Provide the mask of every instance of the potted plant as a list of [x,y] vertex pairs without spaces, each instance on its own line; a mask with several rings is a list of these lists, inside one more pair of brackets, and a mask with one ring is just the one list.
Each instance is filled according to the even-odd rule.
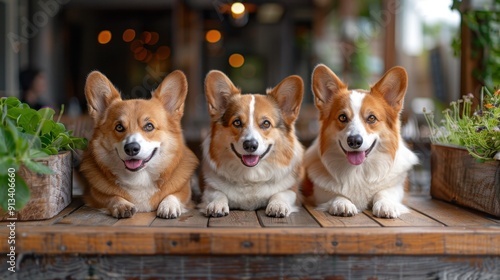
[[432,144],[431,151],[431,195],[436,198],[472,208],[500,217],[500,89],[493,94],[484,86],[481,91],[481,96],[478,109],[472,112],[473,96],[469,94],[456,102],[452,102],[449,108],[443,112],[443,119],[439,125],[435,122],[434,113],[423,111],[431,131],[430,137]]
[[14,97],[0,98],[0,183],[0,206],[3,219],[34,220],[51,218],[62,210],[71,202],[72,188],[72,158],[71,151],[85,148],[87,144],[87,139],[72,136],[72,131],[68,131],[62,123],[54,120],[55,111],[50,108],[43,108],[39,110],[34,110]]

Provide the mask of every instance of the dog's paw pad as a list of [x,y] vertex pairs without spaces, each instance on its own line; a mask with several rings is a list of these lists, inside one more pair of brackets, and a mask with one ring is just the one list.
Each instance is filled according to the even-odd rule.
[[116,218],[128,218],[133,216],[137,211],[137,210],[134,204],[130,203],[120,203],[112,206],[112,209],[110,209],[111,215]]
[[229,213],[229,208],[228,204],[214,201],[207,205],[206,210],[205,208],[205,213],[207,217],[223,217],[228,215]]
[[266,209],[266,215],[272,217],[283,218],[288,216],[291,212],[290,206],[286,203],[281,201],[277,201],[269,203]]
[[159,206],[157,210],[157,216],[161,218],[170,219],[174,219],[179,217],[182,213],[182,206],[176,197],[172,198],[167,197],[167,198],[162,201]]
[[374,216],[382,218],[389,218],[391,219],[398,218],[401,214],[406,212],[406,207],[401,204],[401,203],[385,199],[384,200],[380,200],[374,203],[372,210]]
[[358,209],[357,208],[352,202],[347,199],[337,199],[331,204],[329,209],[328,212],[332,215],[338,216],[351,217],[357,214],[358,213]]

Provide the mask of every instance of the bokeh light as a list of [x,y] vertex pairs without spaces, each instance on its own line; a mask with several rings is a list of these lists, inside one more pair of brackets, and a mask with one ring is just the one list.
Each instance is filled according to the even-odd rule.
[[215,43],[219,41],[220,41],[221,37],[222,37],[220,31],[216,30],[211,30],[207,31],[205,38],[207,42],[211,43]]
[[232,54],[229,58],[229,62],[230,66],[235,67],[233,68],[238,68],[242,66],[243,65],[245,60],[244,59],[243,55],[236,53],[234,54]]
[[145,31],[141,34],[141,41],[146,44],[147,44],[151,41],[152,37],[151,32]]
[[167,46],[161,46],[157,49],[156,54],[156,55],[158,59],[163,60],[167,59],[170,55],[170,48]]
[[145,60],[148,54],[148,50],[144,48],[141,48],[139,51],[135,52],[134,57],[137,60],[141,61]]
[[136,35],[135,30],[131,29],[126,29],[123,33],[122,38],[124,42],[130,42],[134,40],[135,36]]
[[245,11],[245,6],[240,2],[236,2],[231,5],[231,12],[235,15],[242,15]]
[[159,33],[157,32],[151,32],[150,35],[151,33],[151,38],[149,42],[147,43],[150,45],[156,45],[154,44],[158,43],[159,39]]
[[108,30],[102,30],[98,35],[98,42],[101,44],[106,44],[110,42],[112,37],[112,33]]

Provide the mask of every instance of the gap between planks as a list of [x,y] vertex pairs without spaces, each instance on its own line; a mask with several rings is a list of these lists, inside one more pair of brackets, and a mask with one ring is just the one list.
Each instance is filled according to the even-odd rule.
[[325,211],[316,210],[315,206],[310,205],[306,204],[304,207],[309,213],[321,226],[326,228],[341,227],[380,227],[380,225],[364,213],[360,213],[354,216],[350,217],[344,217],[334,216]]
[[314,206],[306,205],[305,207],[309,212],[318,222],[323,227],[381,227],[379,226],[388,227],[439,227],[444,225],[416,211],[410,209],[408,213],[402,214],[399,218],[393,219],[379,218],[374,216],[371,210],[366,210],[351,217],[344,217],[334,216],[328,213],[328,212],[316,210]]

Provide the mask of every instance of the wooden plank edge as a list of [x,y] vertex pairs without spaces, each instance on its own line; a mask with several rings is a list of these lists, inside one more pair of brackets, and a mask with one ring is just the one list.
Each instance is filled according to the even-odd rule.
[[[197,254],[220,255],[251,254],[267,255],[304,254],[415,255],[500,255],[500,231],[496,229],[430,228],[398,228],[394,230],[387,228],[372,228],[363,230],[346,228],[331,229],[317,228],[283,229],[278,228],[256,229],[249,228],[229,230],[209,228],[205,229],[153,228],[122,227],[118,232],[116,228],[98,227],[78,227],[78,231],[73,228],[43,226],[34,228],[16,228],[16,253],[57,254],[120,254],[143,255],[168,254]],[[0,242],[0,252],[9,252],[9,248],[7,242]],[[8,229],[0,229],[0,236],[8,236]]]
[[[405,200],[405,205],[411,209],[440,223],[446,226],[453,227],[465,226],[470,227],[474,227],[483,226],[488,224],[495,225],[492,220],[487,218],[486,214],[479,211],[436,199],[421,197],[410,197]],[[464,223],[457,223],[454,216],[459,217],[458,220],[464,221]],[[450,217],[450,212],[454,214]]]
[[[83,206],[84,206],[84,203],[82,199],[74,198],[70,204],[59,213],[52,218],[46,220],[24,221],[17,221],[17,225],[29,227],[30,226],[38,226],[53,225],[71,214],[76,211]],[[6,222],[7,221],[2,221],[2,223]]]

